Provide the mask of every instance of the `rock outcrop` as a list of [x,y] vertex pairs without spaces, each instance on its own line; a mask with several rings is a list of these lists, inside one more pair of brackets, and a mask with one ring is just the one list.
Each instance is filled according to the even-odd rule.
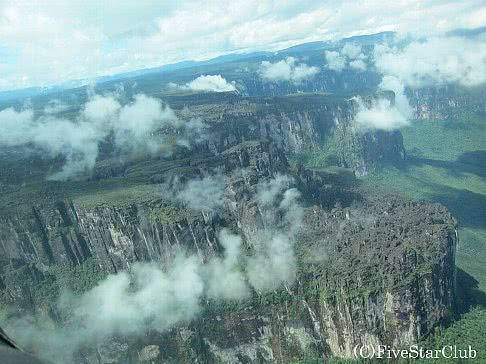
[[[206,98],[198,96],[179,97],[168,99],[169,104],[178,109],[184,118],[200,118],[211,125],[210,136],[205,146],[215,155],[231,146],[248,140],[263,139],[269,140],[286,153],[305,153],[313,150],[332,151],[331,156],[335,158],[338,165],[353,169],[357,175],[366,174],[369,167],[376,163],[382,162],[399,161],[405,159],[405,151],[400,131],[361,130],[353,123],[356,106],[351,97],[316,94],[305,94],[271,98],[244,98],[233,95],[217,98],[213,96]],[[371,99],[372,95],[365,97]]]
[[[384,344],[400,347],[414,343],[435,326],[449,319],[454,306],[455,248],[457,241],[454,220],[443,206],[405,201],[393,196],[378,198],[364,198],[358,206],[321,209],[318,196],[305,210],[304,224],[295,249],[299,265],[296,283],[268,293],[254,293],[251,298],[235,304],[213,302],[205,305],[203,315],[186,326],[175,327],[165,333],[149,332],[143,337],[115,337],[78,352],[76,362],[91,363],[157,362],[202,363],[269,363],[309,357],[352,357],[354,346],[360,344]],[[254,188],[258,181],[273,175],[272,168],[282,162],[265,154],[265,147],[258,143],[247,143],[227,150],[228,172],[246,167],[247,174],[231,179],[227,188],[233,192],[227,203],[238,208],[217,215],[173,207],[157,199],[142,201],[122,206],[83,207],[73,201],[61,201],[49,207],[36,206],[25,215],[4,214],[0,226],[1,269],[0,280],[4,303],[28,312],[55,316],[56,308],[52,297],[46,291],[52,286],[52,267],[64,266],[65,272],[74,270],[76,279],[86,279],[95,272],[102,278],[107,274],[129,269],[135,261],[170,262],[175,245],[206,259],[222,253],[215,232],[222,226],[232,226],[246,236],[256,229],[258,210],[244,191]],[[298,187],[305,192],[325,183],[327,176],[302,171],[294,177]],[[281,172],[291,172],[280,164]],[[91,270],[77,269],[89,265]]]
[[[243,236],[246,255],[252,253],[251,237],[262,225],[259,208],[252,196],[257,184],[281,174],[292,175],[293,185],[303,193],[304,217],[294,247],[297,263],[296,281],[269,292],[252,291],[251,297],[237,302],[201,302],[204,311],[195,319],[162,332],[147,331],[142,337],[111,337],[78,350],[73,362],[87,364],[141,362],[154,363],[272,363],[312,357],[352,357],[353,347],[361,343],[400,346],[410,345],[450,317],[454,306],[456,232],[454,220],[443,206],[406,201],[392,196],[371,196],[333,174],[305,170],[301,165],[289,166],[286,154],[305,151],[307,147],[325,148],[325,140],[332,137],[340,163],[364,174],[370,163],[392,156],[399,159],[405,157],[400,133],[358,133],[352,125],[353,103],[345,98],[319,95],[306,95],[269,99],[235,98],[223,102],[216,95],[200,100],[181,98],[170,103],[184,117],[201,117],[210,124],[210,133],[205,142],[192,151],[177,151],[169,159],[155,158],[114,166],[108,161],[100,161],[92,177],[84,181],[58,182],[39,182],[39,186],[16,186],[15,196],[29,196],[19,204],[3,201],[0,216],[0,299],[3,305],[14,308],[12,315],[32,314],[62,322],[56,304],[63,287],[80,296],[110,274],[129,270],[134,263],[155,261],[165,265],[173,259],[176,247],[199,256],[204,262],[223,253],[216,233],[224,226]],[[168,204],[157,190],[171,182],[187,180],[210,173],[216,169],[227,176],[224,208],[217,213]]]
[[472,88],[466,89],[462,89],[458,86],[449,86],[451,85],[438,88],[425,88],[408,91],[409,100],[414,112],[414,118],[420,120],[433,120],[460,119],[467,115],[471,115],[475,113],[483,115],[486,111],[486,93],[483,87]]

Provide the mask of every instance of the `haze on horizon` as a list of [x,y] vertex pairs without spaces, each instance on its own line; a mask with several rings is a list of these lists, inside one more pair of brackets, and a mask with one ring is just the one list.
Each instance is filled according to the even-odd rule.
[[97,77],[159,66],[186,60],[202,60],[234,52],[271,51],[310,41],[335,40],[345,37],[395,30],[399,35],[419,37],[441,35],[459,28],[472,29],[485,26],[486,6],[485,1],[475,0],[464,2],[428,0],[404,0],[385,3],[379,0],[361,1],[332,1],[326,2],[310,0],[296,1],[253,0],[232,2],[219,0],[211,1],[166,1],[146,0],[135,2],[80,0],[65,1],[45,0],[0,0],[0,91],[37,86],[49,86],[77,79],[93,79]]

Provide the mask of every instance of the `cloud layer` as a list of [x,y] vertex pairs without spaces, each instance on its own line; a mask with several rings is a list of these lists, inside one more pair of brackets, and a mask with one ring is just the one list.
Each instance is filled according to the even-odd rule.
[[[382,75],[382,80],[377,87],[382,90],[390,90],[394,92],[395,96],[393,105],[388,99],[382,98],[367,106],[360,98],[356,99],[358,103],[358,110],[354,120],[360,127],[385,130],[392,130],[397,129],[408,124],[413,117],[413,112],[406,94],[408,89],[414,89],[426,87],[440,87],[453,84],[468,87],[484,85],[486,81],[486,34],[482,33],[474,37],[452,36],[431,37],[419,40],[411,40],[393,45],[385,44],[378,44],[374,46],[373,57],[368,66]],[[366,59],[358,49],[348,48],[343,47],[339,52],[326,52],[328,68],[340,71],[352,66],[350,60],[356,56],[358,61]]]
[[407,118],[396,106],[392,104],[390,100],[384,99],[373,101],[371,106],[366,106],[361,97],[355,99],[358,104],[358,111],[355,116],[354,120],[359,127],[366,129],[375,129],[389,131],[398,129],[409,124],[409,120]]
[[366,62],[368,57],[362,52],[361,46],[356,44],[350,43],[346,43],[340,50],[332,51],[325,51],[326,68],[331,70],[340,72],[347,68],[363,71],[366,70],[367,66]]
[[486,82],[486,33],[474,38],[460,37],[432,37],[422,41],[414,41],[404,47],[392,47],[385,45],[376,46],[374,51],[375,65],[380,73],[397,78],[406,86],[414,88],[433,86],[441,86],[447,84],[455,83],[467,86],[475,86]]
[[46,112],[35,119],[33,111],[29,109],[20,111],[9,108],[0,111],[0,125],[3,131],[0,136],[0,146],[17,146],[31,148],[49,158],[61,156],[66,160],[62,170],[50,176],[50,179],[63,180],[73,176],[88,172],[94,167],[98,154],[98,144],[113,135],[114,149],[123,155],[132,155],[142,153],[154,153],[160,150],[165,141],[164,137],[159,131],[164,128],[178,129],[182,132],[178,136],[177,144],[187,146],[201,138],[207,125],[197,118],[186,121],[179,120],[170,107],[162,104],[159,100],[140,94],[134,96],[133,100],[122,106],[114,96],[103,96],[95,95],[86,103],[74,120],[56,116],[53,112]]
[[303,209],[299,202],[301,195],[297,189],[292,187],[293,178],[283,175],[278,175],[273,179],[265,182],[261,182],[258,186],[256,199],[259,203],[261,216],[266,227],[259,231],[257,241],[253,242],[256,248],[256,254],[248,259],[248,278],[250,283],[257,291],[262,292],[275,289],[282,285],[291,284],[295,278],[297,270],[297,264],[294,249],[296,237],[302,225]]
[[282,81],[288,81],[297,85],[300,84],[305,80],[312,79],[319,71],[319,68],[302,63],[297,64],[295,57],[287,57],[286,59],[273,63],[266,61],[262,61],[259,71],[260,75],[264,80],[277,82]]
[[199,91],[225,92],[232,91],[236,91],[236,86],[235,88],[234,82],[231,83],[226,80],[220,75],[202,75],[187,83],[183,88],[186,88],[190,90]]
[[182,181],[177,178],[172,181],[167,182],[161,186],[161,191],[163,198],[183,207],[200,210],[208,210],[216,212],[222,209],[224,201],[223,198],[226,185],[226,177],[221,173],[206,176],[205,177],[192,179],[186,182]]
[[147,0],[142,7],[127,2],[105,1],[101,12],[98,2],[77,0],[61,3],[55,0],[27,1],[5,0],[0,3],[0,90],[38,85],[45,86],[74,79],[89,78],[161,65],[189,59],[206,59],[229,52],[259,50],[277,50],[303,42],[333,39],[382,31],[418,32],[422,35],[438,34],[457,28],[483,27],[486,10],[482,0],[437,2],[433,0],[396,2],[368,1],[357,6],[352,0],[326,2],[311,0],[291,0],[283,4],[269,0],[253,0],[228,3],[222,0],[211,1],[163,2]]

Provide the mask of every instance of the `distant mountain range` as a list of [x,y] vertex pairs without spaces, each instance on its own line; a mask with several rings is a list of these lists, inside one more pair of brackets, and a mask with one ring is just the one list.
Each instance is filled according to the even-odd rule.
[[159,74],[194,67],[198,67],[212,65],[229,62],[248,60],[254,58],[263,58],[275,55],[289,55],[301,52],[323,50],[338,47],[350,42],[357,43],[363,45],[372,44],[383,41],[394,36],[395,32],[382,32],[376,34],[357,36],[343,39],[337,42],[323,41],[310,42],[297,45],[275,52],[264,52],[264,51],[245,53],[235,53],[219,56],[215,58],[203,61],[188,60],[153,68],[149,68],[112,75],[68,81],[61,84],[45,87],[31,87],[23,89],[0,91],[0,101],[6,101],[18,99],[23,99],[43,95],[47,95],[88,85],[92,83],[99,85],[106,82],[117,81],[152,74]]

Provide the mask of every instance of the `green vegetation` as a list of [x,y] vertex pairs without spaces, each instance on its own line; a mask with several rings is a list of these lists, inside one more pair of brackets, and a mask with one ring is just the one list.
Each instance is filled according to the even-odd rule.
[[453,128],[448,121],[418,122],[402,131],[405,145],[409,155],[406,164],[397,167],[388,166],[375,170],[373,174],[364,179],[365,184],[372,188],[379,188],[396,191],[410,197],[444,204],[459,221],[460,245],[457,260],[457,266],[478,280],[479,289],[486,291],[486,138],[484,126],[477,119],[466,125],[460,122]]
[[33,204],[42,205],[51,205],[56,203],[57,201],[69,198],[83,207],[114,206],[122,206],[131,203],[135,201],[139,202],[154,198],[157,194],[155,185],[144,182],[130,180],[123,178],[111,178],[111,179],[96,181],[73,181],[66,183],[55,181],[44,181],[19,185],[2,186],[0,200],[0,209],[5,210],[14,209],[18,211],[23,209],[30,211]]
[[[431,121],[417,121],[402,131],[405,147],[408,153],[407,161],[400,165],[390,165],[376,166],[369,175],[360,180],[364,188],[398,193],[411,198],[440,203],[446,205],[459,223],[459,245],[457,253],[457,299],[458,317],[448,328],[438,328],[421,343],[424,347],[436,349],[446,345],[456,345],[460,348],[470,346],[478,351],[478,362],[486,362],[486,182],[486,117],[463,112],[459,120]],[[332,144],[326,144],[323,149],[294,156],[292,161],[302,163],[309,168],[327,171],[335,170],[328,161],[328,156],[332,151]],[[333,363],[372,363],[373,361],[307,359],[296,363],[302,364]],[[441,363],[449,361],[442,360],[415,360],[412,362]],[[460,363],[462,360],[454,360],[449,362]]]
[[141,202],[153,199],[157,196],[156,186],[154,185],[132,181],[121,178],[117,179],[113,179],[100,181],[93,181],[88,184],[72,185],[72,187],[79,187],[70,189],[69,194],[74,201],[83,207],[120,206],[131,204],[135,202]]
[[307,168],[319,170],[320,169],[339,165],[339,153],[337,136],[335,130],[336,129],[329,129],[329,134],[325,135],[321,141],[321,146],[317,148],[310,148],[305,152],[289,156],[290,162],[293,163],[299,162],[304,164]]
[[150,222],[158,222],[162,224],[178,223],[184,221],[190,221],[194,219],[200,218],[200,213],[195,210],[180,208],[168,205],[161,202],[158,202],[153,204],[150,209],[148,217]]
[[[478,356],[475,362],[486,362],[486,310],[483,308],[474,308],[469,312],[465,313],[462,317],[447,328],[438,327],[432,335],[425,341],[423,345],[430,348],[441,348],[450,345],[457,345],[458,348],[467,348],[469,344],[473,349],[477,350]],[[438,363],[448,362],[442,359],[440,360],[430,360],[427,362]],[[461,361],[455,360],[456,363]]]
[[[13,279],[22,283],[27,292],[30,292],[37,307],[44,307],[56,304],[62,291],[67,290],[77,296],[79,296],[97,285],[102,280],[106,277],[106,273],[101,271],[94,258],[89,258],[81,264],[73,267],[63,266],[58,265],[49,267],[45,272],[41,273],[32,265],[24,265],[15,270],[11,268],[7,275]],[[0,303],[8,304],[8,294],[4,291],[0,291]]]
[[99,282],[105,278],[107,274],[101,270],[93,258],[89,258],[81,264],[73,267],[59,266],[52,266],[48,271],[48,275],[52,276],[59,286],[59,287],[67,289],[76,295],[80,295],[96,286]]
[[408,161],[400,166],[385,166],[377,169],[364,179],[365,186],[374,189],[378,188],[398,192],[409,197],[442,203],[447,206],[459,223],[459,245],[457,255],[458,276],[457,280],[459,313],[463,313],[457,321],[446,329],[439,329],[427,339],[428,346],[435,348],[445,345],[456,344],[461,347],[470,345],[481,353],[484,360],[486,353],[486,195],[486,144],[485,119],[474,115],[455,121],[417,121],[413,125],[402,130],[405,147],[408,152]]

